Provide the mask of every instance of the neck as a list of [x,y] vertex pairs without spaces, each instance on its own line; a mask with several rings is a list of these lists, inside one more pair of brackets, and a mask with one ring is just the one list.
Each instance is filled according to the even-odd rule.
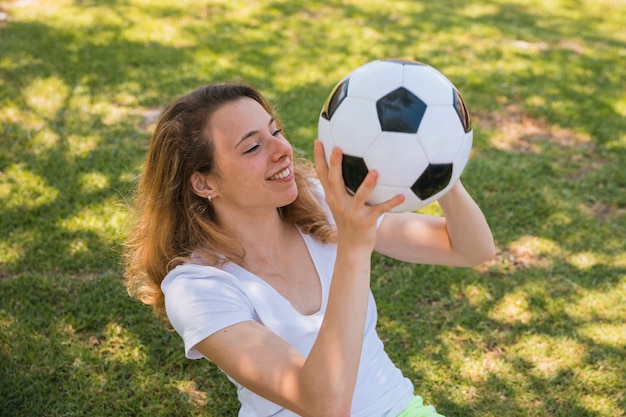
[[263,262],[274,262],[283,255],[285,248],[292,240],[296,229],[293,224],[286,222],[279,215],[276,209],[262,213],[247,213],[246,215],[236,216],[231,212],[223,222],[227,229],[231,230],[245,250],[246,255],[244,260],[244,264]]

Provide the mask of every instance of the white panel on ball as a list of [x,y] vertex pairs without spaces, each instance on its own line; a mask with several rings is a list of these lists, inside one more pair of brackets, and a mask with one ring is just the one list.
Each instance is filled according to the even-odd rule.
[[[379,178],[378,183],[403,187],[410,187],[420,175],[428,165],[429,162],[416,138],[415,134],[382,132],[379,136],[365,153],[363,157],[367,165],[371,169],[376,169],[379,173]],[[401,148],[401,152],[397,151]]]
[[419,128],[417,134],[430,163],[449,163],[455,159],[457,154],[464,139],[465,133],[457,114],[452,106],[428,106],[425,115]]
[[335,145],[333,140],[331,131],[330,122],[324,118],[319,118],[318,125],[318,139],[323,143],[325,152],[326,162],[330,164],[330,151]]
[[387,61],[373,61],[361,67],[353,72],[350,76],[348,87],[348,95],[354,97],[367,98],[375,101],[391,91],[401,86],[403,75],[403,68],[395,63]]
[[446,80],[441,78],[437,72],[431,67],[426,65],[404,65],[404,76],[403,83],[405,87],[415,94],[427,105],[452,105],[453,101],[452,85]]
[[465,134],[463,142],[455,159],[453,163],[453,171],[452,178],[459,178],[466,167],[466,166],[469,161],[473,143],[473,130]]
[[330,124],[335,145],[340,147],[346,154],[357,156],[362,156],[381,131],[375,107],[371,100],[347,96],[343,101],[331,119]]

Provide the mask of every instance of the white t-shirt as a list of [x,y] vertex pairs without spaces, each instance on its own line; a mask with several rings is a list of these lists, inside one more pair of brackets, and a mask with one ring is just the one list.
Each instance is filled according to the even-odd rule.
[[[326,309],[336,256],[336,244],[323,244],[309,234],[302,235],[321,281],[322,301],[320,311],[310,315],[302,315],[285,298],[266,282],[238,265],[230,263],[221,268],[191,264],[180,265],[172,270],[163,280],[161,287],[165,295],[165,306],[168,317],[174,328],[183,339],[186,356],[192,359],[203,358],[202,354],[194,349],[195,345],[212,334],[228,326],[245,321],[254,320],[270,329],[298,349],[306,358],[318,334]],[[352,417],[395,416],[404,409],[413,397],[414,389],[412,384],[390,360],[376,331],[377,315],[375,301],[370,290],[363,346],[351,412]],[[237,388],[238,397],[241,404],[239,417],[291,417],[297,415],[257,395],[230,378]]]

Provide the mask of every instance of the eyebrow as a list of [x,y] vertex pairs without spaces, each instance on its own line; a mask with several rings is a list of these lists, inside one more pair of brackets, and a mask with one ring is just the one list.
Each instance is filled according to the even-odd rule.
[[[249,138],[253,136],[258,133],[258,130],[253,130],[243,135],[240,140],[236,143],[235,148],[236,148],[243,142]],[[270,126],[275,122],[275,118],[271,117],[269,121],[268,126]]]

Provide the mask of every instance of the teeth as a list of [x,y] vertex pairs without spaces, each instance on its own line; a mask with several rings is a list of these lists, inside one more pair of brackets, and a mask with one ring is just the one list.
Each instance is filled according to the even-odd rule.
[[286,178],[287,177],[291,174],[291,170],[290,168],[286,168],[286,169],[270,177],[270,180]]

